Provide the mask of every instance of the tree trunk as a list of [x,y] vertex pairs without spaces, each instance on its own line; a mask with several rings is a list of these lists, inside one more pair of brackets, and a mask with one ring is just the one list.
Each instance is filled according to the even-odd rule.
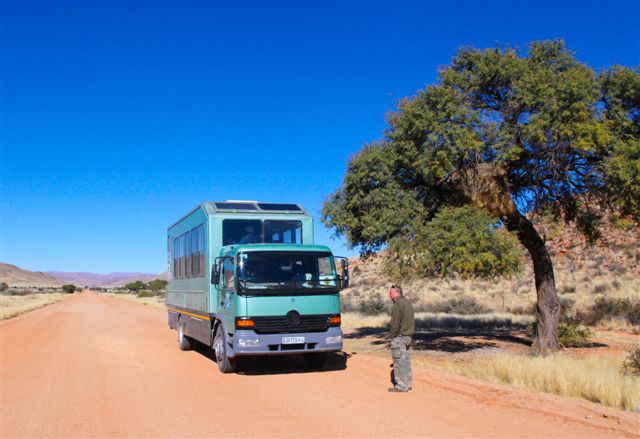
[[521,243],[526,247],[532,258],[537,296],[536,316],[537,320],[537,334],[531,349],[537,354],[544,354],[558,350],[557,329],[560,317],[560,307],[556,290],[553,266],[549,253],[544,242],[530,221],[516,210],[507,215],[505,223],[508,229],[516,232]]
[[520,241],[528,251],[533,262],[534,273],[537,296],[537,334],[532,347],[533,352],[537,354],[544,354],[558,350],[557,329],[560,317],[560,308],[555,283],[553,265],[545,244],[531,222],[519,212],[511,196],[505,170],[492,163],[480,163],[476,168],[460,172],[451,178],[456,187],[470,203],[486,210],[493,215],[503,219],[508,230],[516,232]]

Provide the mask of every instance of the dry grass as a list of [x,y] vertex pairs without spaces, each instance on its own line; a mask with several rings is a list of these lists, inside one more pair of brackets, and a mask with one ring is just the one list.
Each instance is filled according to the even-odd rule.
[[138,297],[134,294],[127,294],[105,293],[101,292],[97,294],[118,298],[145,305],[150,306],[161,309],[166,310],[166,306],[164,297],[160,297],[156,296],[152,297]]
[[22,296],[0,296],[0,320],[11,318],[50,304],[57,302],[66,298],[71,297],[71,295],[62,293],[45,293],[43,294],[35,293]]
[[622,371],[623,357],[595,356],[574,358],[560,353],[543,357],[535,357],[504,354],[484,356],[479,356],[469,360],[457,362],[451,361],[433,364],[434,367],[474,378],[540,392],[551,393],[565,396],[581,398],[608,406],[626,410],[634,410],[640,407],[640,378],[626,375]]

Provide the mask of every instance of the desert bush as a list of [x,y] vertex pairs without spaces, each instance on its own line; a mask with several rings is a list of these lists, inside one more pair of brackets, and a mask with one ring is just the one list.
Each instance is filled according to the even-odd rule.
[[383,298],[376,294],[374,294],[361,301],[358,311],[366,315],[377,315],[389,312],[389,306],[387,302]]
[[124,289],[128,290],[131,292],[137,292],[142,290],[146,288],[147,284],[139,280],[136,280],[136,281],[128,283],[124,285]]
[[623,372],[630,375],[640,376],[640,347],[637,347],[631,351],[626,357],[623,364]]
[[594,286],[593,291],[592,289],[593,294],[601,294],[606,292],[609,288],[609,286],[605,284],[599,284]]
[[617,281],[619,280],[615,280],[610,284],[617,290],[619,290],[622,286],[621,282]]
[[10,288],[2,292],[2,295],[13,296],[25,296],[30,294],[34,294],[34,291],[31,290],[27,288]]
[[68,294],[72,294],[76,291],[77,287],[75,285],[71,284],[66,284],[62,286],[62,290],[66,293]]
[[586,325],[596,325],[605,319],[627,319],[632,325],[640,324],[640,302],[633,302],[628,298],[618,298],[598,297],[592,305],[579,315]]
[[576,293],[576,287],[574,286],[563,286],[561,290],[561,294],[572,294]]
[[168,281],[163,279],[155,279],[149,282],[148,283],[148,288],[154,291],[156,291],[165,290],[168,284]]
[[467,315],[478,314],[484,314],[492,312],[493,310],[479,303],[472,297],[467,296],[463,296],[458,298],[454,298],[425,306],[427,311],[435,313],[443,313]]
[[141,290],[137,292],[137,297],[142,298],[150,297],[154,297],[156,294],[149,290]]

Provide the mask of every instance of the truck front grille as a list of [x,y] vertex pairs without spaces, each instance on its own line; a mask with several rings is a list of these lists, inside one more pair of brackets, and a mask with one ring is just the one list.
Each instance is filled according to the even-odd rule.
[[286,316],[273,316],[251,317],[255,325],[254,331],[259,334],[286,333],[322,332],[329,328],[329,320],[332,314],[323,314],[321,315],[300,315],[298,324],[292,324]]

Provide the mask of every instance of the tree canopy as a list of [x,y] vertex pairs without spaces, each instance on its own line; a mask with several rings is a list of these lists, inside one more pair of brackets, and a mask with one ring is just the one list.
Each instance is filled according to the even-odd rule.
[[143,289],[147,288],[147,284],[140,280],[136,280],[136,281],[125,284],[124,287],[126,289],[133,292],[137,292]]
[[[599,74],[576,59],[561,40],[532,42],[526,51],[509,48],[476,49],[464,48],[458,51],[451,63],[440,70],[438,82],[401,101],[397,110],[387,116],[388,128],[381,140],[365,146],[350,160],[342,187],[330,196],[323,206],[323,222],[363,253],[374,252],[386,246],[394,257],[406,258],[423,255],[429,246],[423,238],[427,226],[443,208],[470,205],[482,209],[516,235],[531,255],[538,298],[538,331],[533,350],[540,352],[558,349],[556,332],[560,309],[556,293],[552,262],[544,242],[526,215],[533,211],[547,211],[566,220],[573,220],[588,236],[597,237],[598,217],[606,206],[638,218],[638,202],[640,198],[638,85],[640,81],[638,69],[615,67]],[[429,269],[422,267],[422,275],[429,275]]]

